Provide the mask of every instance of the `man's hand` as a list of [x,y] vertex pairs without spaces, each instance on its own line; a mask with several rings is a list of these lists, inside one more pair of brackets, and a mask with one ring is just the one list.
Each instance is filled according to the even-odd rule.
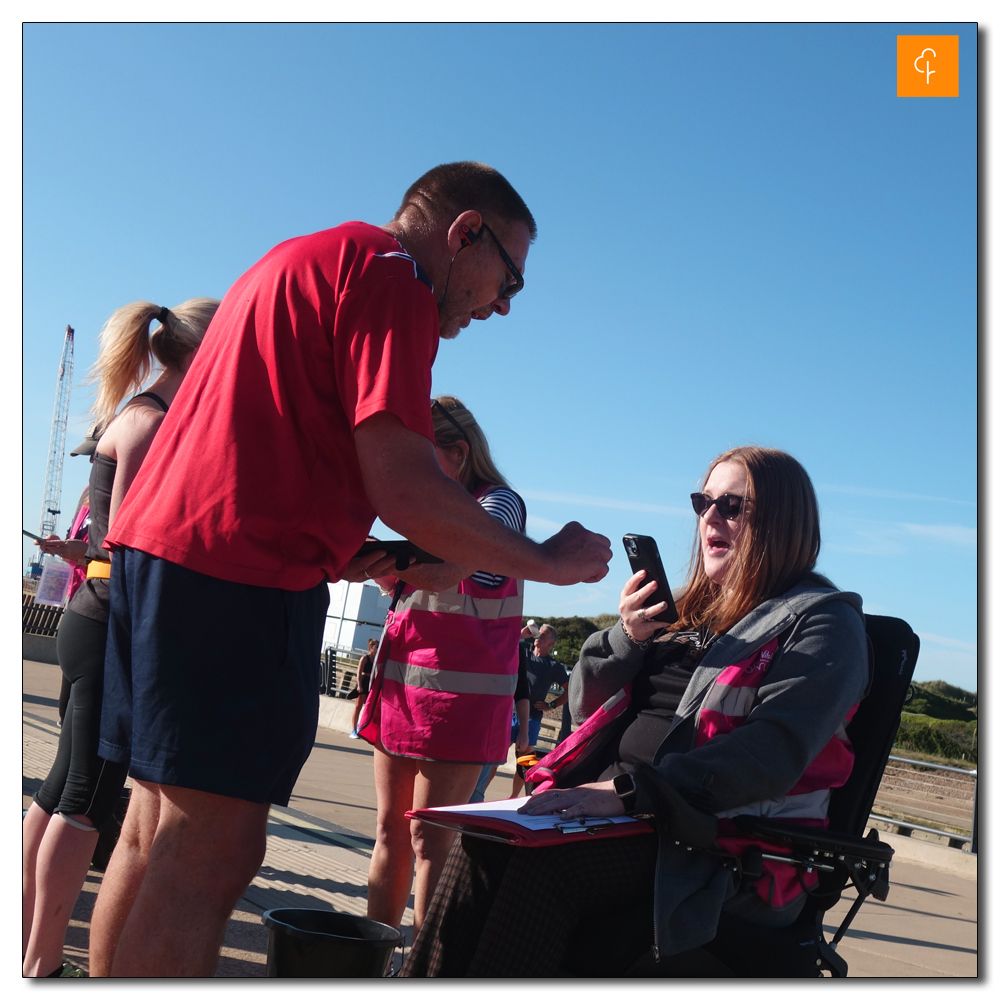
[[550,706],[546,701],[536,701],[534,704],[534,709],[542,711],[547,711]]
[[546,551],[552,564],[552,569],[546,582],[556,585],[570,585],[581,582],[592,583],[600,580],[608,573],[608,564],[612,556],[609,539],[602,535],[587,530],[579,522],[573,521],[566,524],[558,533],[541,543],[541,547]]
[[522,755],[527,749],[529,745],[528,740],[528,736],[527,725],[519,729],[515,742],[515,755],[518,756]]
[[351,560],[343,574],[342,579],[349,582],[362,582],[367,579],[375,579],[390,574],[395,568],[395,556],[387,556],[383,550],[377,550]]

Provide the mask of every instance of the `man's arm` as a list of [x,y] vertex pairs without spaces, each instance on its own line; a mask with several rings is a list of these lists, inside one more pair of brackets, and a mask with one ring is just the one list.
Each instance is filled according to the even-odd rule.
[[568,691],[567,687],[563,687],[559,696],[553,701],[549,707],[552,710],[562,707],[568,701]]
[[383,411],[367,419],[355,428],[354,439],[368,498],[384,523],[425,550],[461,567],[473,566],[498,575],[562,585],[598,581],[606,575],[611,553],[609,540],[572,521],[541,545],[510,529],[485,512],[465,490],[442,473],[429,439],[406,428],[397,416]]

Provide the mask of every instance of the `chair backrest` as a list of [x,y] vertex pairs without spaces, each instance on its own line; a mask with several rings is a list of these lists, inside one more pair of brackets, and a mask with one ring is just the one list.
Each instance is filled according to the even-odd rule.
[[919,639],[907,623],[899,618],[866,615],[871,672],[871,685],[846,731],[856,756],[849,782],[832,793],[829,811],[829,830],[857,836],[863,834],[897,731],[919,651]]

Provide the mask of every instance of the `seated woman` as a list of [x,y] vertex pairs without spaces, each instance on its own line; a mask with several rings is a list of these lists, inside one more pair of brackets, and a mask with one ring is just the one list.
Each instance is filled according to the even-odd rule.
[[[720,847],[738,847],[728,816],[754,814],[824,826],[830,791],[847,781],[854,758],[843,728],[864,694],[868,680],[867,648],[860,596],[839,591],[813,571],[820,547],[818,512],[812,484],[800,463],[782,451],[744,446],[727,452],[710,465],[702,493],[691,496],[699,526],[688,580],[676,602],[680,619],[666,629],[650,619],[664,610],[665,601],[642,609],[655,587],[636,574],[623,587],[618,625],[588,637],[569,685],[574,721],[582,722],[612,695],[631,682],[632,720],[597,781],[536,793],[520,811],[575,816],[668,815],[671,793],[718,819]],[[464,835],[453,847],[427,915],[402,971],[403,976],[484,976],[620,975],[656,941],[661,955],[681,952],[712,940],[721,910],[768,927],[788,926],[801,912],[809,880],[790,865],[766,861],[763,879],[741,884],[716,856],[675,849],[671,837],[647,833],[622,838],[586,840],[547,848],[516,848]],[[622,914],[644,914],[646,931],[624,941],[613,933]]]

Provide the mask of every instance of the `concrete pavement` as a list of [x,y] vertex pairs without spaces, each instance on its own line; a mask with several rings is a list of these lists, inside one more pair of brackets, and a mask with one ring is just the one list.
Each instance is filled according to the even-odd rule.
[[[230,921],[216,977],[258,977],[264,974],[267,932],[260,919],[264,910],[278,906],[316,906],[364,915],[368,866],[375,829],[375,805],[371,748],[335,729],[321,727],[311,756],[298,781],[289,807],[271,809],[267,852],[263,866]],[[880,833],[897,851],[891,875],[891,891],[885,904],[870,899],[862,908],[838,949],[848,962],[851,977],[975,977],[978,973],[977,858],[955,849]],[[23,714],[23,802],[25,808],[53,760],[58,733],[55,721],[60,674],[56,666],[24,661]],[[66,956],[85,968],[90,912],[100,884],[100,874],[92,871],[76,908],[67,941]],[[830,934],[849,907],[853,892],[849,890],[825,922]],[[488,799],[508,796],[510,777],[497,776],[489,788]],[[344,707],[325,705],[322,721],[341,726]],[[403,929],[411,928],[412,909],[407,908]]]

